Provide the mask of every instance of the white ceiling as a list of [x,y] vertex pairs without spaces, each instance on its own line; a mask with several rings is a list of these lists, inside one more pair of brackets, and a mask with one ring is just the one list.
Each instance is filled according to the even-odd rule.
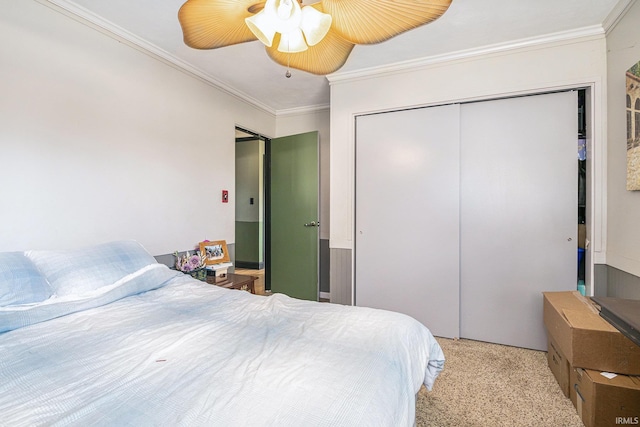
[[[212,82],[253,102],[269,111],[280,112],[294,109],[327,106],[329,102],[329,83],[325,77],[294,70],[290,79],[285,78],[285,68],[271,61],[260,43],[256,41],[213,50],[197,50],[187,47],[183,42],[182,33],[177,17],[178,10],[186,0],[47,0],[144,47]],[[451,7],[442,17],[432,23],[408,32],[380,44],[356,46],[344,67],[335,74],[350,72],[457,52],[595,26],[599,27],[615,18],[632,0],[453,0]]]

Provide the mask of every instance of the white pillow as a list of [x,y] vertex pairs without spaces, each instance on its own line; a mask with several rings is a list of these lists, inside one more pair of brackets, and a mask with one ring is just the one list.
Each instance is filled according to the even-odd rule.
[[32,250],[25,253],[44,275],[50,284],[54,294],[58,296],[75,295],[80,295],[111,284],[124,277],[148,265],[157,263],[154,257],[146,251],[142,245],[134,241],[117,241],[79,249],[60,251]]
[[40,302],[48,299],[51,295],[52,291],[48,282],[32,261],[21,252],[5,252],[0,254],[0,307],[22,304],[28,304]]

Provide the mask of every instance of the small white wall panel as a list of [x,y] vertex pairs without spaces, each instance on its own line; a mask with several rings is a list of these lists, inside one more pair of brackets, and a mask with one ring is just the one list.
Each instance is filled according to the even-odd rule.
[[423,323],[436,335],[446,337],[459,337],[459,105],[446,106],[394,112],[358,117],[356,121],[356,170],[355,305],[386,309],[408,314]]
[[461,113],[461,337],[542,350],[547,347],[543,322],[542,291],[576,290],[577,275],[577,92],[563,92],[462,105]]

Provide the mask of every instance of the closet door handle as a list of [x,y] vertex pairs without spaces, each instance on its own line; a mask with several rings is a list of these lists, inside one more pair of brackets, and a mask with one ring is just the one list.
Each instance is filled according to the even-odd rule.
[[305,223],[304,226],[307,227],[315,227],[320,225],[320,222],[313,221],[309,223]]

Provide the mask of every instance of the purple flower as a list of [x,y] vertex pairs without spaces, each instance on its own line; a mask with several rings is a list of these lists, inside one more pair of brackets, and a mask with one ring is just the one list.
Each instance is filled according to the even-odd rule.
[[189,272],[193,270],[193,266],[188,263],[186,263],[181,266],[181,271],[185,272]]
[[200,266],[201,262],[201,260],[199,256],[198,255],[194,255],[190,257],[189,262],[189,266],[190,264],[192,268],[196,268]]

